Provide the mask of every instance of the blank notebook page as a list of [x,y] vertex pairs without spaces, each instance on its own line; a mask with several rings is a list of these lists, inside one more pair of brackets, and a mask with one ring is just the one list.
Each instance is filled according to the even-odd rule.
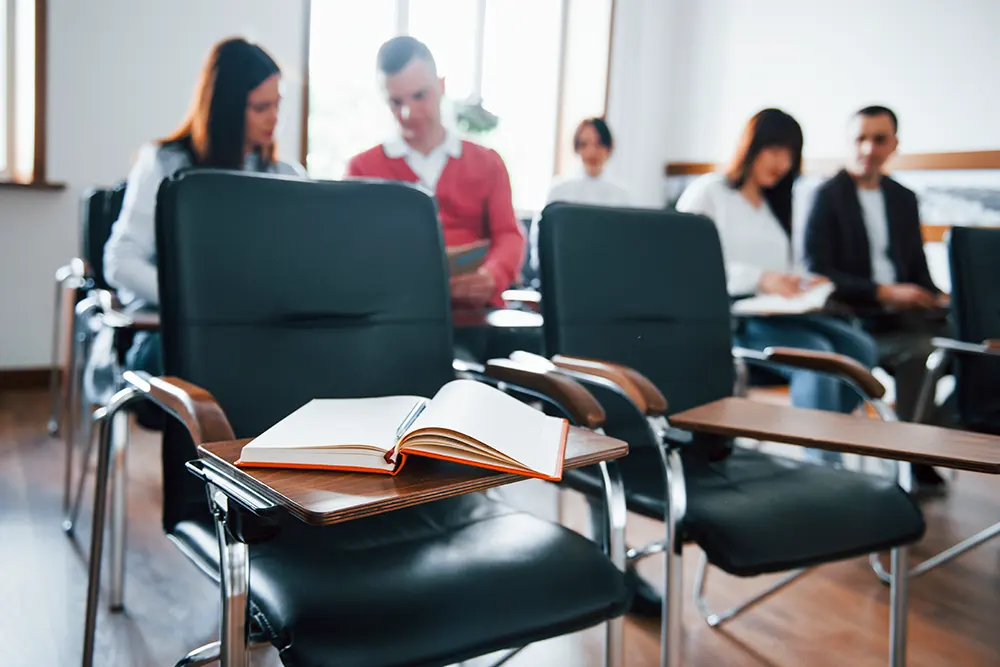
[[395,446],[397,429],[420,398],[412,395],[355,399],[314,399],[288,416],[247,444],[244,448],[328,448],[340,445],[369,445],[387,451]]
[[549,416],[490,386],[470,380],[456,380],[443,386],[408,432],[426,428],[446,429],[464,434],[509,456],[530,469],[552,477],[558,477],[561,469],[562,440],[565,420]]

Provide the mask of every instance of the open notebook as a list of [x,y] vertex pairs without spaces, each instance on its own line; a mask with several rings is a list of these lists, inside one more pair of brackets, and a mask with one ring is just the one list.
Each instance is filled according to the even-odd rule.
[[736,301],[733,305],[731,311],[734,315],[755,316],[801,314],[822,311],[835,288],[832,282],[825,282],[794,297],[785,297],[773,294],[761,295]]
[[488,385],[469,380],[455,380],[443,386],[432,399],[413,396],[398,396],[351,399],[314,399],[245,445],[237,465],[248,467],[309,468],[397,474],[408,455],[423,456],[554,481],[561,480],[568,425],[567,420],[549,416]]

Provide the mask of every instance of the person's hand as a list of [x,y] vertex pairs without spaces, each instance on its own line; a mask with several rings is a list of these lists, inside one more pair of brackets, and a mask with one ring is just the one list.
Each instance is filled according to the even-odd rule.
[[950,308],[950,295],[942,292],[937,295],[936,305],[941,308]]
[[808,290],[831,282],[828,277],[821,275],[810,274],[801,278],[801,284],[803,289]]
[[904,283],[900,284],[878,285],[876,292],[876,296],[879,302],[885,305],[906,309],[926,309],[935,307],[938,303],[939,297],[935,294],[915,284]]
[[475,273],[453,276],[450,280],[451,295],[454,300],[473,306],[486,306],[495,293],[495,280],[492,274],[485,267],[481,267]]
[[760,278],[758,285],[758,292],[764,294],[774,294],[785,297],[793,297],[802,293],[802,277],[798,275],[794,274],[771,271],[765,271]]

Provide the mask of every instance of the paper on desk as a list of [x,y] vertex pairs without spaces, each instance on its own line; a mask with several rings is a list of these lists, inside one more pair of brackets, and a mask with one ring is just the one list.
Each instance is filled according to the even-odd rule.
[[825,282],[795,297],[784,297],[777,295],[761,295],[737,301],[732,305],[732,313],[736,315],[752,315],[759,316],[793,314],[803,314],[822,310],[835,288],[832,282]]

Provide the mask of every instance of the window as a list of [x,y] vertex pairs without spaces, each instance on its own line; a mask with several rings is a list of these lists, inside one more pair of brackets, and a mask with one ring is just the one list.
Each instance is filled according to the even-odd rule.
[[[379,45],[396,34],[411,34],[427,44],[434,55],[447,93],[441,109],[446,123],[467,139],[496,149],[504,159],[511,176],[515,207],[525,212],[541,208],[553,174],[565,172],[573,166],[571,136],[579,119],[604,113],[613,0],[325,0],[312,3],[310,26],[308,138],[307,167],[316,178],[341,178],[350,157],[394,135],[394,122],[378,86],[374,61]],[[496,127],[484,132],[470,131],[456,122],[459,105],[479,103],[499,119]]]
[[44,49],[44,43],[36,43],[45,19],[45,0],[0,0],[0,180],[27,183],[44,180],[44,161],[36,156],[45,148],[39,140],[36,116],[41,109],[39,102],[43,90],[38,81],[42,72],[36,55]]

